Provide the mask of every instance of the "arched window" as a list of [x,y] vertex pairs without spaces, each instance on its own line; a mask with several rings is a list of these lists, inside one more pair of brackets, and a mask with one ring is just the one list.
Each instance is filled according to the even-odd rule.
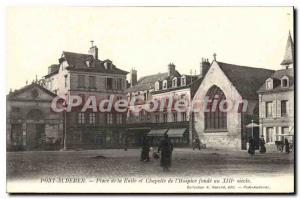
[[181,86],[185,86],[186,84],[186,76],[182,76],[181,79]]
[[172,86],[173,88],[177,87],[177,77],[174,77],[172,81]]
[[157,91],[160,89],[160,84],[157,80],[157,82],[155,82],[155,86],[154,90]]
[[[226,130],[227,128],[227,112],[220,110],[220,105],[222,101],[226,100],[226,98],[223,92],[220,88],[216,86],[212,86],[208,91],[206,95],[209,100],[207,104],[207,106],[206,111],[204,108],[205,126],[205,130]],[[221,105],[221,106],[224,105],[222,110],[226,109],[226,104],[224,101]]]
[[167,84],[167,80],[164,80],[163,83],[163,89],[167,89],[168,88]]

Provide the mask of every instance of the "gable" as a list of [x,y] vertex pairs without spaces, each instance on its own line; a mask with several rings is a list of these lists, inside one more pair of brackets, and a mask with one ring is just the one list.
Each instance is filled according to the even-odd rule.
[[23,100],[28,101],[32,100],[37,101],[51,101],[56,95],[38,84],[33,83],[31,84],[13,92],[8,95],[7,98],[9,100]]
[[241,100],[242,96],[241,95],[221,69],[218,64],[214,61],[204,77],[193,98],[193,100],[202,100],[206,97],[207,92],[212,86],[216,86],[220,88],[225,95],[226,99],[233,100]]

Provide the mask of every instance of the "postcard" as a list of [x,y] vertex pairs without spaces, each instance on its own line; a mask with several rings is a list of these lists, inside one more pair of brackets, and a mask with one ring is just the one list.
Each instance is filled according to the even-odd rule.
[[7,8],[6,28],[6,147],[7,193],[213,193],[283,193],[290,194],[295,193],[294,143],[295,109],[294,93],[296,80],[294,74],[294,7],[94,7],[12,6]]

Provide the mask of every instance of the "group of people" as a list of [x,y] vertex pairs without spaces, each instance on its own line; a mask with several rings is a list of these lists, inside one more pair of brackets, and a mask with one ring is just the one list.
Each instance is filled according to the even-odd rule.
[[[248,153],[252,155],[256,154],[255,153],[255,147],[256,145],[254,139],[251,137],[249,137],[249,144]],[[266,153],[266,149],[265,144],[266,143],[263,134],[259,140],[259,152],[263,154],[264,153]],[[288,140],[288,139],[285,138],[284,143],[285,148],[285,152],[288,153],[290,152],[290,144]]]
[[[169,139],[167,134],[165,134],[163,140],[161,140],[160,144],[159,144],[157,153],[155,152],[153,152],[153,157],[154,159],[158,159],[160,158],[160,165],[163,169],[163,171],[168,171],[171,165],[172,153],[173,149],[173,145]],[[141,156],[141,161],[148,162],[150,161],[150,150],[151,148],[149,140],[145,137],[144,136],[142,149]]]

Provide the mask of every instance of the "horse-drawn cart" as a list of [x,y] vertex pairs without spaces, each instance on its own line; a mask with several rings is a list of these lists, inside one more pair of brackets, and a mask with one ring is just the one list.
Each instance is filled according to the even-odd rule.
[[290,134],[280,134],[282,135],[277,135],[277,136],[282,138],[280,140],[282,141],[275,141],[275,145],[276,145],[278,151],[283,152],[283,151],[285,144],[285,140],[286,138],[289,142],[289,145],[290,151],[294,152],[294,135]]

